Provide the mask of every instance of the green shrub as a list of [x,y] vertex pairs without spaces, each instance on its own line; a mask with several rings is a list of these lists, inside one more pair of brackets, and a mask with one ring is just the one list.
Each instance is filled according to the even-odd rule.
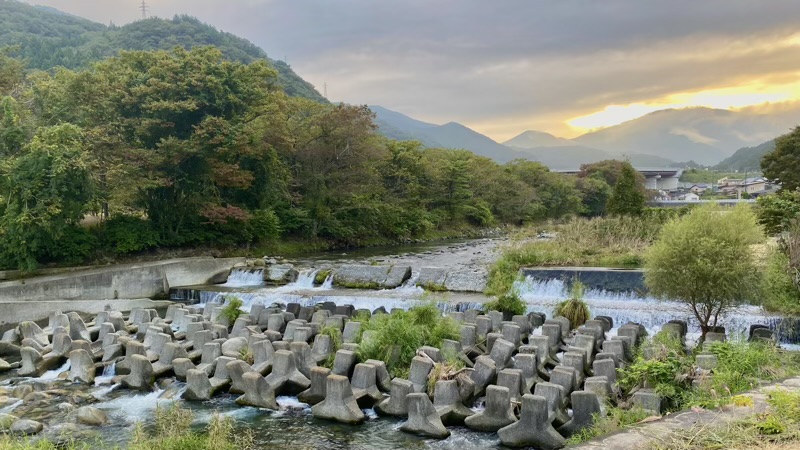
[[763,225],[767,233],[772,234],[777,234],[783,231],[787,230],[792,220],[800,216],[800,191],[795,191],[781,190],[778,193],[758,198],[756,212],[758,217],[759,223]]
[[122,255],[137,252],[156,247],[159,243],[159,233],[153,229],[150,222],[142,218],[126,215],[116,215],[104,223],[99,229],[100,237],[103,247],[112,251],[117,254]]
[[376,359],[385,361],[389,370],[396,376],[408,369],[417,349],[426,345],[440,347],[443,339],[450,339],[457,340],[460,335],[459,326],[451,319],[443,316],[435,304],[430,303],[412,307],[407,311],[396,311],[390,314],[381,314],[374,316],[366,323],[362,322],[361,331],[371,330],[375,332],[369,342],[361,342],[358,351],[361,360]]
[[338,328],[334,326],[327,326],[320,330],[319,334],[331,337],[332,351],[328,358],[321,365],[324,367],[331,369],[333,368],[333,364],[336,352],[342,348],[343,342],[342,331]]
[[502,312],[511,315],[524,315],[527,311],[527,305],[521,298],[518,292],[513,290],[483,305],[484,311],[491,311],[493,310]]
[[572,283],[570,290],[570,298],[557,304],[554,310],[554,315],[567,318],[570,322],[571,329],[576,329],[590,319],[590,311],[588,305],[583,299],[585,287],[581,281],[576,278]]
[[227,304],[223,308],[221,314],[228,319],[230,325],[233,325],[234,323],[243,312],[241,308],[243,305],[243,301],[237,297],[227,297]]
[[625,393],[629,393],[646,385],[655,388],[656,392],[665,400],[668,409],[680,408],[684,393],[691,387],[692,359],[687,355],[682,343],[679,339],[670,334],[658,333],[639,349],[633,363],[620,371],[619,384]]

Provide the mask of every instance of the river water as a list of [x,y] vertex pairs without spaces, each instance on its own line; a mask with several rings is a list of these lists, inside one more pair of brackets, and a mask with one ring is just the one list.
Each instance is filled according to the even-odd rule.
[[[279,397],[280,412],[237,406],[232,395],[223,395],[206,402],[185,402],[179,397],[185,387],[179,382],[145,395],[109,386],[115,370],[109,367],[91,392],[99,401],[95,406],[106,411],[111,418],[110,425],[99,428],[100,438],[109,447],[126,444],[137,421],[152,427],[155,409],[175,402],[194,411],[196,429],[203,429],[216,413],[236,419],[238,427],[252,432],[258,445],[265,448],[330,449],[387,449],[402,448],[465,449],[494,448],[500,444],[496,434],[475,432],[462,427],[448,427],[453,435],[442,441],[425,439],[399,431],[401,420],[378,417],[370,410],[365,411],[370,420],[359,426],[342,425],[313,418],[308,406],[291,397]],[[296,262],[303,269],[297,282],[281,287],[263,286],[261,269],[236,270],[225,284],[178,290],[173,293],[195,303],[222,303],[232,295],[244,300],[243,310],[248,310],[252,305],[295,302],[305,306],[331,301],[338,305],[351,304],[358,308],[373,310],[380,306],[405,309],[421,301],[435,301],[443,312],[479,308],[487,298],[481,294],[445,293],[428,294],[413,285],[413,280],[396,289],[376,291],[335,289],[329,280],[319,286],[314,285],[315,274],[322,264],[351,262],[366,263],[376,262],[412,265],[414,277],[421,267],[444,267],[454,270],[485,268],[492,259],[498,239],[420,245],[412,252],[402,248],[374,249],[348,253],[311,255]],[[602,289],[589,289],[585,294],[593,315],[607,315],[613,317],[616,327],[632,320],[641,323],[653,331],[672,318],[689,319],[687,312],[679,303],[659,301],[640,294],[609,292]],[[563,280],[541,280],[525,279],[516,286],[531,311],[551,313],[553,306],[566,295]],[[764,323],[776,328],[781,326],[781,318],[765,314],[757,307],[745,307],[722,319],[731,334],[743,332],[753,323]],[[48,381],[58,384],[67,382],[54,381],[63,367],[45,375]]]

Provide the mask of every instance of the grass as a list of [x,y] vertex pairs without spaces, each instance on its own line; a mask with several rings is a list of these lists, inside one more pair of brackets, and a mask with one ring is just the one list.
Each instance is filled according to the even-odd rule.
[[535,239],[537,229],[529,228],[512,237],[511,243],[504,248],[501,255],[490,269],[487,295],[503,295],[511,289],[521,267],[530,266],[587,266],[642,267],[644,250],[654,241],[667,217],[653,216],[640,217],[623,217],[573,218],[562,224],[551,224],[548,228],[556,234],[552,240],[541,240]]
[[342,331],[338,328],[334,326],[328,326],[321,329],[319,334],[326,335],[331,338],[332,350],[330,354],[326,360],[320,364],[322,366],[332,370],[336,352],[341,349],[343,344],[343,340]]
[[520,297],[518,292],[512,290],[500,296],[493,300],[484,304],[483,307],[485,311],[499,311],[504,313],[508,313],[512,315],[524,315],[527,311],[527,305]]
[[243,312],[241,308],[243,305],[243,301],[237,297],[231,296],[227,298],[227,304],[222,308],[221,314],[228,319],[230,325],[233,325],[234,323]]
[[621,408],[609,408],[607,415],[603,417],[595,415],[593,425],[580,431],[572,436],[567,440],[568,444],[577,444],[583,442],[602,436],[621,431],[631,426],[639,423],[650,416],[651,414],[639,408],[634,408],[626,410]]
[[590,316],[590,311],[588,305],[583,299],[585,287],[576,277],[570,288],[570,298],[557,304],[554,310],[554,315],[564,317],[568,319],[573,330],[586,323]]
[[[127,446],[127,450],[252,450],[256,448],[252,433],[246,430],[237,430],[233,419],[215,415],[203,432],[192,431],[191,426],[194,417],[191,411],[174,404],[166,408],[157,408],[155,412],[155,425],[153,430],[148,430],[140,423],[136,425],[131,440]],[[0,434],[0,449],[5,450],[91,450],[100,448],[107,449],[119,449],[119,447],[106,445],[101,442],[77,442],[73,441],[54,443],[46,439],[23,439]]]
[[360,360],[372,359],[383,360],[386,364],[388,370],[395,376],[406,372],[417,349],[423,346],[429,346],[440,347],[443,340],[448,339],[459,340],[460,332],[458,325],[451,319],[444,316],[434,303],[426,303],[413,307],[406,311],[396,311],[390,314],[380,314],[362,322],[361,333],[370,330],[375,332],[369,343],[361,342],[358,351]]
[[652,445],[651,450],[691,450],[714,449],[765,450],[784,450],[800,448],[800,393],[781,390],[774,390],[769,394],[767,411],[747,419],[724,424],[697,426],[679,432]]

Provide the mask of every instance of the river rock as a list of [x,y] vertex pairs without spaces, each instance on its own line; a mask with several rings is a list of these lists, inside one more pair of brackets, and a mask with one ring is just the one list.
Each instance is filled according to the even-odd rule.
[[87,425],[94,426],[98,426],[102,425],[106,423],[108,419],[106,414],[102,410],[89,406],[85,406],[78,408],[76,413],[78,422]]
[[478,292],[482,293],[485,291],[487,282],[487,273],[483,272],[469,271],[466,270],[462,271],[453,271],[448,273],[444,285],[445,289],[449,291],[460,292]]
[[292,264],[270,264],[264,272],[264,280],[271,283],[280,284],[286,284],[291,283],[297,280],[299,273]]
[[247,349],[248,345],[247,339],[243,337],[236,337],[227,340],[223,343],[221,347],[222,355],[234,358],[239,358],[242,351]]
[[411,276],[411,266],[405,266],[360,265],[343,265],[335,270],[333,278],[334,284],[343,287],[373,289],[392,289],[398,287]]
[[42,423],[32,420],[20,419],[12,423],[9,429],[10,433],[16,435],[21,435],[25,436],[38,434],[42,431],[44,427]]

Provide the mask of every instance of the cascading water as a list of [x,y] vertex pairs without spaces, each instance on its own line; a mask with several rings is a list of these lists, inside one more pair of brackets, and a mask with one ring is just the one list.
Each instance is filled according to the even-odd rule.
[[[584,293],[584,300],[588,303],[592,316],[603,315],[612,317],[616,326],[630,322],[640,323],[647,329],[656,332],[664,323],[674,319],[686,320],[695,329],[699,328],[697,322],[684,303],[673,301],[663,301],[633,291],[621,292],[610,292],[600,289],[587,289]],[[782,317],[766,314],[762,308],[750,305],[744,305],[734,309],[720,318],[720,325],[725,327],[729,335],[747,334],[750,325],[758,323],[766,325],[777,331],[782,342],[791,343],[795,339],[787,330],[788,323]],[[536,280],[529,277],[515,283],[515,288],[529,306],[529,311],[539,311],[551,314],[556,304],[564,300],[568,295],[566,283],[560,279]]]
[[60,374],[69,371],[71,366],[68,359],[62,366],[56,369],[45,372],[42,376],[36,379],[42,381],[48,381],[57,380]]
[[95,386],[99,386],[111,383],[114,376],[116,376],[116,360],[109,365],[106,365],[104,368],[101,376],[95,378]]
[[233,269],[230,274],[226,282],[221,286],[230,287],[257,286],[264,286],[264,269]]

